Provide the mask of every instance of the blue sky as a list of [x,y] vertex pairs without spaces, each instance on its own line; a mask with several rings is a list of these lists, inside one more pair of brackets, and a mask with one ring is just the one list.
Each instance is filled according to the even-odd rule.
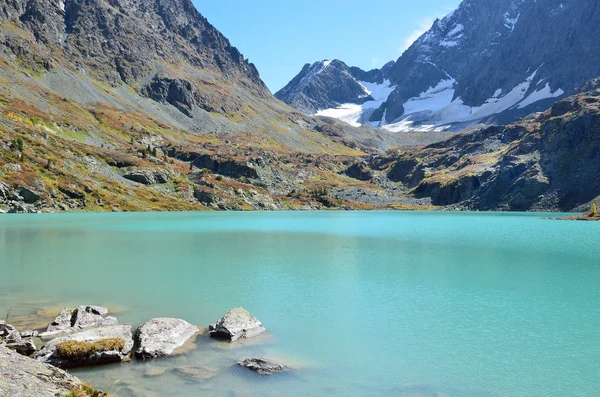
[[264,0],[250,1],[246,0],[206,1],[193,0],[199,11],[217,28],[248,58],[258,67],[262,77],[273,93],[281,88],[299,72],[304,64],[324,59],[340,59],[352,66],[358,66],[367,70],[397,59],[408,45],[430,26],[435,18],[441,18],[458,6],[461,0],[360,0]]

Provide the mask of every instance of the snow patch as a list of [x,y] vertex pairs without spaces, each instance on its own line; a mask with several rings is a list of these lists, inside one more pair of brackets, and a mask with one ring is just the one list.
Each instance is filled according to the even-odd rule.
[[382,126],[382,128],[388,131],[396,133],[407,132],[442,132],[448,129],[448,126],[438,126],[434,124],[425,124],[415,125],[414,121],[409,118],[405,118],[399,122]]
[[64,1],[60,0],[59,3],[59,7],[64,13],[65,9],[65,6]]
[[515,26],[518,21],[520,17],[520,13],[515,16],[517,17],[511,17],[510,13],[508,11],[504,16],[504,25],[506,28],[511,30],[511,32],[514,31]]
[[455,93],[454,84],[457,82],[453,79],[441,80],[435,87],[431,87],[426,91],[422,93],[417,97],[412,98],[403,105],[405,110],[406,115],[427,111],[434,112],[439,110],[451,103]]
[[464,26],[461,24],[457,24],[447,35],[446,37],[451,37],[456,35],[464,30]]
[[372,83],[364,81],[359,81],[359,82],[365,90],[365,92],[369,95],[376,101],[386,101],[389,96],[395,88],[395,86],[391,86],[391,82],[386,79],[382,84],[376,83]]
[[322,116],[335,118],[345,122],[353,126],[358,127],[362,125],[359,121],[363,115],[363,109],[362,105],[352,104],[344,104],[336,108],[322,110],[316,113],[317,116]]
[[371,96],[373,100],[364,103],[360,105],[351,103],[343,104],[336,108],[325,109],[316,113],[317,116],[324,116],[339,119],[349,124],[357,127],[364,123],[371,115],[376,110],[386,101],[395,88],[389,80],[385,80],[382,84],[363,81],[359,81],[367,96]]
[[558,97],[564,94],[564,92],[561,88],[557,90],[553,93],[549,83],[546,83],[545,87],[540,90],[537,90],[532,93],[526,98],[518,104],[518,108],[522,109],[534,103],[545,99]]

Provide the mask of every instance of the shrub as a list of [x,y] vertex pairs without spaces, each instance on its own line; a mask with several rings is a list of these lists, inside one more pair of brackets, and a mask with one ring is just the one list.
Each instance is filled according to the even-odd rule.
[[108,393],[101,392],[97,390],[86,384],[83,384],[73,389],[67,394],[62,397],[109,397]]
[[119,351],[123,350],[125,346],[125,340],[118,338],[113,338],[111,339],[102,339],[95,342],[73,341],[66,341],[58,343],[56,347],[57,353],[61,358],[70,359],[84,359],[89,357],[96,353],[116,350]]
[[22,139],[23,138],[17,138],[15,142],[15,148],[16,148],[18,152],[22,153],[24,149],[24,143]]
[[157,157],[157,149],[155,146],[152,150],[152,155],[153,157]]
[[220,175],[219,174],[216,178],[217,181],[222,181],[223,179],[224,178]]
[[592,203],[591,206],[590,212],[591,216],[595,216],[599,213],[597,211],[597,207],[596,203]]

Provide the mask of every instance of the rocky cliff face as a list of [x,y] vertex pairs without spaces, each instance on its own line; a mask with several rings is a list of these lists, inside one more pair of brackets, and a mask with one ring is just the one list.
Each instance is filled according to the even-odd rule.
[[[595,38],[600,32],[600,8],[595,0],[464,0],[456,10],[441,20],[436,20],[430,30],[420,37],[384,74],[394,88],[375,111],[368,109],[358,120],[369,123],[395,131],[402,131],[422,125],[452,126],[456,129],[479,122],[494,123],[508,123],[534,111],[544,110],[557,100],[573,93],[577,87],[600,73],[600,45]],[[339,110],[333,113],[343,119],[348,114]],[[306,92],[309,101],[313,98]]]
[[239,78],[258,94],[266,94],[266,89],[255,67],[244,58],[235,47],[198,12],[189,0],[159,0],[155,1],[139,0],[14,0],[0,5],[0,22],[20,22],[35,38],[38,43],[61,50],[63,57],[77,68],[113,85],[141,83],[154,70],[173,69],[186,63],[201,69],[219,72],[230,78]]
[[493,126],[457,136],[447,141],[429,146],[421,150],[401,153],[398,159],[379,159],[377,164],[392,164],[383,166],[391,180],[398,181],[406,185],[416,197],[429,197],[434,205],[449,206],[481,210],[509,210],[516,211],[539,210],[557,210],[566,211],[587,209],[589,203],[600,199],[600,184],[597,174],[600,170],[600,90],[592,89],[557,102],[551,109],[543,113],[530,116],[509,126]]

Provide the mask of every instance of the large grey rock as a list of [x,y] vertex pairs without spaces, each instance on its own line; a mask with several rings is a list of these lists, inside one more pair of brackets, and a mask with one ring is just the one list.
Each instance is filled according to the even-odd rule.
[[289,370],[289,367],[279,363],[270,360],[259,358],[248,358],[237,362],[239,366],[246,368],[255,372],[262,375],[270,375],[288,370]]
[[215,338],[233,341],[242,338],[250,338],[261,334],[266,331],[261,322],[243,308],[236,308],[229,311],[214,325],[210,325],[210,336]]
[[82,329],[99,326],[114,325],[118,324],[118,320],[114,317],[110,316],[105,317],[109,310],[103,307],[88,305],[84,305],[76,308],[64,308],[61,312],[49,326],[46,331],[39,336],[43,338],[47,338],[62,334],[66,334],[78,331]]
[[23,356],[0,345],[0,396],[21,397],[52,397],[63,396],[81,383],[77,378],[56,367],[42,363],[27,357]]
[[180,319],[170,318],[157,318],[149,321],[138,328],[135,335],[135,353],[136,357],[145,358],[152,358],[169,356],[178,348],[182,346],[191,338],[200,331],[200,328],[185,321]]
[[[88,365],[94,365],[125,361],[129,359],[129,355],[133,347],[133,342],[132,327],[129,325],[112,325],[89,329],[51,340],[35,355],[36,360],[54,365],[58,367],[65,368]],[[123,348],[119,349],[104,351],[97,351],[85,357],[72,358],[66,357],[62,357],[58,350],[58,345],[63,342],[73,341],[80,342],[97,342],[106,339],[121,339],[125,342]]]
[[147,185],[160,184],[164,184],[168,182],[170,178],[169,172],[165,170],[159,169],[153,169],[139,168],[130,168],[123,176],[123,178],[142,184]]

